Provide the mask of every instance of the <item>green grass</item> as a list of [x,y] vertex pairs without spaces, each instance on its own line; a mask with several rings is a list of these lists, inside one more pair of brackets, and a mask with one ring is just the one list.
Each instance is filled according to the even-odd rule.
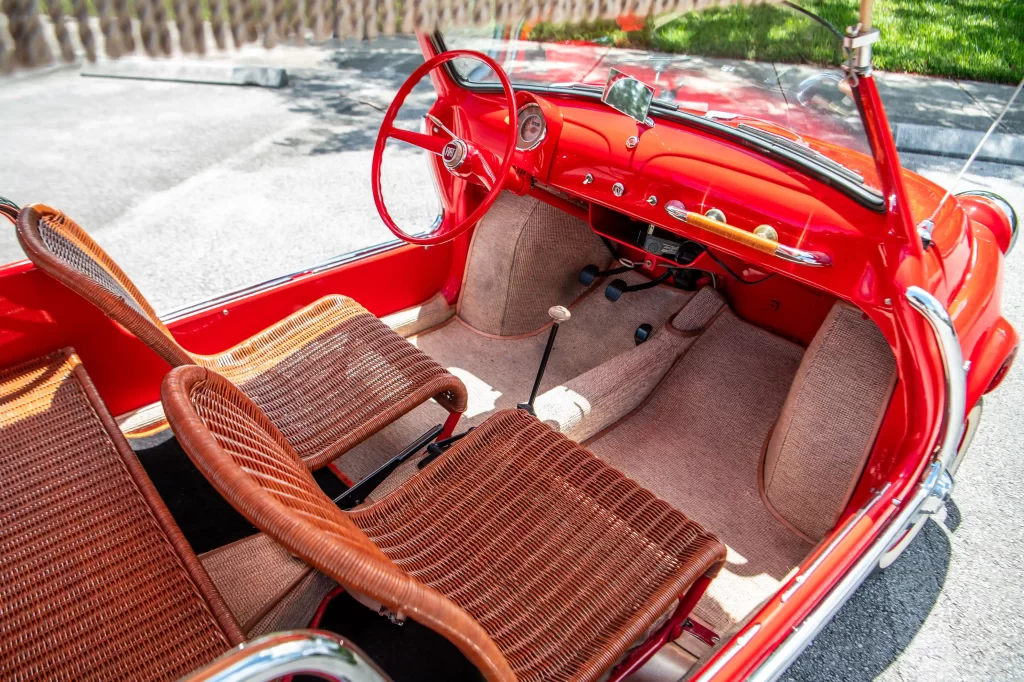
[[[876,0],[873,20],[883,36],[874,48],[874,65],[882,70],[1015,84],[1024,76],[1024,0]],[[623,32],[613,20],[576,25],[538,24],[530,34],[531,40],[601,40],[620,46],[699,55],[794,63],[839,64],[843,57],[835,39],[819,25],[788,9],[769,5],[737,5],[688,13],[671,21],[649,19],[641,31]],[[857,0],[805,0],[800,4],[842,30],[857,21]]]

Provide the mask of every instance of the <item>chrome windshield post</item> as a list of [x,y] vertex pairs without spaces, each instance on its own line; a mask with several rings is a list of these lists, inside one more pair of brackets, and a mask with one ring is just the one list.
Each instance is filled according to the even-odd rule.
[[266,682],[299,673],[313,674],[335,682],[390,682],[366,658],[364,654],[336,634],[314,630],[300,630],[276,633],[241,644],[201,669],[183,678],[178,682]]

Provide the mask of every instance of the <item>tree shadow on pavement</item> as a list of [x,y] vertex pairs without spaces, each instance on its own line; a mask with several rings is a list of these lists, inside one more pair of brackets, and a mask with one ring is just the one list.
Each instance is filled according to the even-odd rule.
[[[421,55],[347,52],[339,51],[327,57],[322,68],[290,71],[288,87],[279,91],[290,111],[312,115],[317,125],[284,140],[283,144],[313,155],[369,150],[373,148],[386,110],[404,81],[423,61]],[[437,98],[429,79],[425,79],[410,93],[395,122],[402,127],[416,128]]]
[[895,563],[886,570],[871,575],[781,679],[791,682],[817,682],[821,680],[833,680],[837,682],[863,682],[875,679],[895,661],[915,637],[934,606],[942,589],[949,567],[951,552],[949,538],[935,520],[927,522],[918,536]]

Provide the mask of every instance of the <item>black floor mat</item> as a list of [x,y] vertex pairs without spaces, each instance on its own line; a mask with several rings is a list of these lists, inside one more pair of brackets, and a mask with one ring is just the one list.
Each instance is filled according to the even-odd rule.
[[254,534],[259,531],[225,501],[197,469],[168,429],[156,435],[129,441],[148,475],[195,553],[200,554]]
[[[400,626],[393,624],[386,618],[378,615],[346,593],[331,598],[316,628],[330,631],[343,636],[357,646],[395,682],[482,682],[483,677],[455,646],[440,635],[410,619]],[[311,682],[319,678],[296,676],[295,681]]]
[[[207,481],[183,450],[171,431],[167,429],[155,435],[129,441],[148,475],[196,554],[203,553],[257,533],[257,529],[232,507]],[[326,467],[314,472],[314,478],[327,496],[333,499],[345,491],[348,487]]]

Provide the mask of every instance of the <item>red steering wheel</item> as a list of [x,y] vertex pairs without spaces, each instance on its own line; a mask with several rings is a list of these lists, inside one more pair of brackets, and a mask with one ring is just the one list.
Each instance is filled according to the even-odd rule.
[[[468,50],[454,50],[441,53],[427,61],[413,72],[401,87],[386,113],[375,144],[371,177],[374,200],[381,219],[396,236],[412,244],[433,245],[450,241],[471,228],[486,212],[495,201],[503,188],[511,166],[517,138],[518,123],[513,89],[507,75],[497,63],[485,54]],[[503,88],[509,123],[505,152],[500,160],[489,150],[468,140],[458,138],[438,121],[436,128],[444,133],[444,137],[396,128],[393,123],[404,101],[423,76],[440,66],[463,56],[481,61],[496,74]],[[482,185],[488,192],[474,211],[461,222],[453,226],[450,214],[446,210],[438,229],[426,236],[410,235],[398,227],[388,212],[384,202],[381,186],[381,166],[386,143],[389,137],[414,145],[440,157],[442,164],[452,175]]]

